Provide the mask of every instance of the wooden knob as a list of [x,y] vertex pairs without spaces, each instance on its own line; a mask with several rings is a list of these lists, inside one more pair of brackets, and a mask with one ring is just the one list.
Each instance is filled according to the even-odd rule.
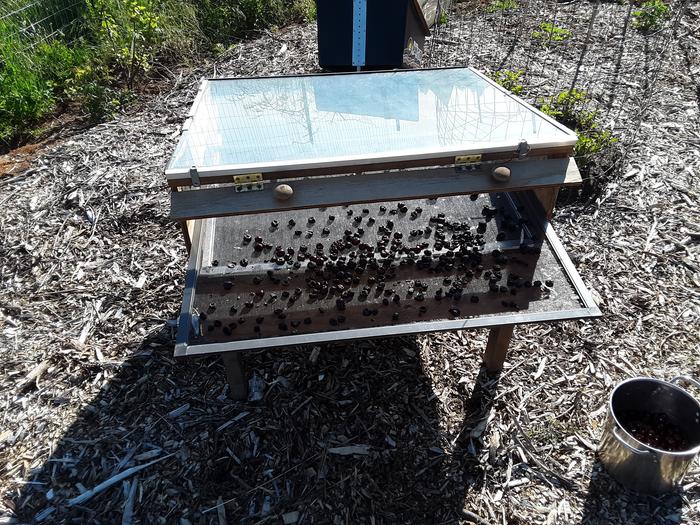
[[503,166],[499,166],[494,168],[492,172],[492,177],[497,181],[502,182],[506,182],[510,180],[511,176],[511,171],[509,167]]
[[292,187],[286,184],[279,184],[274,189],[274,195],[276,199],[281,200],[289,200],[293,195],[293,191]]

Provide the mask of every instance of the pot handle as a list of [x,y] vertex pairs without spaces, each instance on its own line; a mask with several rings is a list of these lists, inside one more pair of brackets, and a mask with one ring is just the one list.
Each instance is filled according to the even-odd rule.
[[652,451],[639,449],[634,447],[625,441],[618,433],[617,427],[612,428],[612,433],[623,446],[632,452],[639,455],[646,455],[651,453]]
[[671,383],[677,383],[680,381],[684,381],[693,384],[696,388],[700,389],[700,381],[688,376],[678,376],[670,380]]

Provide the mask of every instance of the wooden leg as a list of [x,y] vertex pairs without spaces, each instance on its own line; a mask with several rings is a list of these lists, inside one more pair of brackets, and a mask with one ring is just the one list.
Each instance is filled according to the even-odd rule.
[[193,221],[180,221],[181,228],[185,242],[186,249],[188,253],[191,251],[192,231],[192,227]]
[[547,219],[551,219],[552,217],[559,191],[559,187],[553,187],[551,188],[541,188],[533,190],[535,194],[542,206],[544,210]]
[[248,396],[248,387],[246,378],[240,360],[240,355],[236,352],[228,352],[221,355],[225,370],[230,392],[230,397],[235,400],[245,400]]
[[485,353],[483,358],[484,364],[489,372],[499,372],[502,370],[506,355],[507,349],[513,333],[514,325],[503,325],[503,326],[492,328],[490,332]]

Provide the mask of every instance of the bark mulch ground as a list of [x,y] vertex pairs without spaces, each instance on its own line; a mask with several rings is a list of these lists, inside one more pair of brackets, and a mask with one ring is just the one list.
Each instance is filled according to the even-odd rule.
[[700,263],[699,259],[700,153],[700,6],[691,4],[658,35],[627,34],[623,48],[610,27],[622,27],[629,8],[620,4],[600,4],[593,39],[585,39],[594,3],[558,4],[559,20],[574,27],[573,41],[555,50],[517,45],[554,5],[530,2],[524,15],[484,14],[474,22],[462,4],[457,3],[426,54],[433,66],[470,62],[487,70],[528,62],[525,80],[528,96],[548,95],[571,82],[584,45],[595,59],[583,62],[581,85],[594,94],[604,123],[617,131],[624,154],[615,171],[601,176],[595,196],[558,207],[553,224],[586,283],[593,288],[605,316],[599,320],[517,327],[503,374],[490,377],[479,368],[487,332],[472,331],[246,353],[243,359],[263,388],[260,401],[229,401],[222,366],[215,358],[175,362],[171,333],[182,292],[186,254],[178,228],[168,220],[168,196],[162,172],[202,75],[266,75],[317,71],[315,26],[297,26],[242,43],[215,61],[172,78],[170,89],[148,99],[141,107],[42,150],[25,171],[0,179],[0,523],[344,523],[637,524],[700,523],[700,470],[696,461],[678,493],[649,498],[625,491],[605,474],[595,456],[610,391],[619,380],[640,374],[669,379],[680,374],[700,376]]

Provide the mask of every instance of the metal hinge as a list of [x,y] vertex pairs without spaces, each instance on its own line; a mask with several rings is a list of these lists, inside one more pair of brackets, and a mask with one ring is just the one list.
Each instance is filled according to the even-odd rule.
[[530,147],[526,140],[525,141],[524,139],[520,141],[516,150],[516,154],[517,154],[519,159],[524,159],[528,154],[530,150]]
[[476,170],[481,168],[481,162],[482,154],[473,154],[471,155],[461,155],[455,157],[455,168],[459,171],[471,171]]
[[189,175],[191,179],[192,185],[192,186],[196,187],[200,187],[200,180],[198,172],[196,166],[192,166],[189,171]]
[[263,179],[261,173],[251,173],[253,174],[248,174],[233,176],[235,189],[236,192],[259,191],[263,189]]

